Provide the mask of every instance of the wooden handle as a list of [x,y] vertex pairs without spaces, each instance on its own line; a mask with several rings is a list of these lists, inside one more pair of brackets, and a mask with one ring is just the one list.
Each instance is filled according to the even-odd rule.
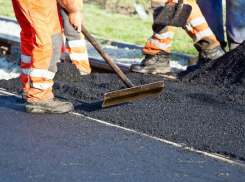
[[131,82],[126,76],[118,67],[115,63],[108,55],[103,49],[96,41],[86,29],[82,24],[82,32],[86,38],[93,46],[104,59],[116,73],[121,79],[125,84],[125,85],[130,88],[135,86],[131,83]]
[[177,9],[175,13],[175,16],[178,16],[180,13],[182,8],[183,2],[183,0],[179,0],[178,3]]

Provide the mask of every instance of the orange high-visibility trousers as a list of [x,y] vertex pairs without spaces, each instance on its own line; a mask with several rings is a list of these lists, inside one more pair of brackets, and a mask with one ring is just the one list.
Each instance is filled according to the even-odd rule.
[[21,63],[22,73],[20,77],[21,82],[23,86],[23,90],[28,92],[27,99],[30,101],[40,101],[48,99],[53,97],[52,89],[53,83],[53,79],[57,70],[57,66],[56,64],[59,60],[62,43],[62,37],[61,30],[57,8],[57,4],[56,0],[12,0],[14,11],[21,28]]
[[[83,33],[78,33],[72,26],[69,21],[69,19],[66,13],[61,9],[60,10],[60,17],[62,29],[63,45],[62,43],[61,55],[60,59],[64,61],[65,63],[65,52],[68,54],[73,64],[78,68],[80,72],[84,72],[84,74],[90,74],[91,72],[91,68],[89,62],[86,43]],[[83,1],[81,0],[77,0],[77,2],[80,8],[82,8]]]
[[[192,11],[187,21],[187,24],[183,27],[182,27],[193,40],[195,44],[201,40],[205,40],[205,38],[210,38],[206,41],[213,40],[209,43],[212,44],[219,45],[219,43],[216,38],[215,36],[209,27],[195,0],[184,0],[184,3],[192,6]],[[142,51],[145,54],[155,54],[161,51],[170,52],[171,50],[171,45],[174,34],[175,27],[172,26],[168,26],[164,27],[160,25],[153,24],[154,29],[161,30],[158,32],[154,32],[154,34],[147,41],[145,46]],[[158,15],[160,13],[159,8],[165,6],[165,3],[170,2],[177,2],[177,0],[151,0],[151,2],[152,8],[154,12],[153,16],[154,20]]]

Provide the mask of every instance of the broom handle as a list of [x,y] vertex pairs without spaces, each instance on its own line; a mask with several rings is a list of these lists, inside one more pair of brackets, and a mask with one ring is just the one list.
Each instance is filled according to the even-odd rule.
[[82,24],[82,32],[87,39],[93,46],[104,59],[109,65],[116,73],[128,88],[134,87],[134,86],[131,82],[126,76],[118,67],[114,62],[103,49],[96,41],[86,29]]

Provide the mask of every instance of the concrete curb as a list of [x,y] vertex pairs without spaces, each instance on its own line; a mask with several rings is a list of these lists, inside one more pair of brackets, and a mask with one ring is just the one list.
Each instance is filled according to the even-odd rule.
[[4,16],[2,15],[0,15],[0,20],[5,21],[12,22],[18,24],[18,20],[17,22],[16,18]]

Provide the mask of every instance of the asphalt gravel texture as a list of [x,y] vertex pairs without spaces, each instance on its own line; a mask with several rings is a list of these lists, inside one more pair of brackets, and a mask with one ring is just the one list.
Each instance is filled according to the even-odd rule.
[[[94,118],[125,127],[157,137],[175,142],[204,151],[221,154],[234,159],[245,161],[245,103],[244,81],[245,67],[245,43],[242,43],[238,48],[227,53],[219,59],[208,62],[204,66],[193,72],[183,74],[183,72],[178,73],[181,77],[177,80],[164,80],[165,85],[162,94],[104,108],[101,107],[104,98],[104,94],[113,91],[127,88],[116,74],[98,73],[93,73],[90,75],[81,77],[78,71],[74,65],[61,63],[58,64],[58,71],[54,79],[55,83],[53,87],[53,91],[56,97],[62,100],[68,100],[74,103],[75,108],[75,112]],[[135,86],[138,86],[163,80],[163,77],[155,75],[146,75],[135,73],[129,73],[127,76]],[[18,78],[0,81],[0,87],[12,92],[21,93],[21,84]]]

